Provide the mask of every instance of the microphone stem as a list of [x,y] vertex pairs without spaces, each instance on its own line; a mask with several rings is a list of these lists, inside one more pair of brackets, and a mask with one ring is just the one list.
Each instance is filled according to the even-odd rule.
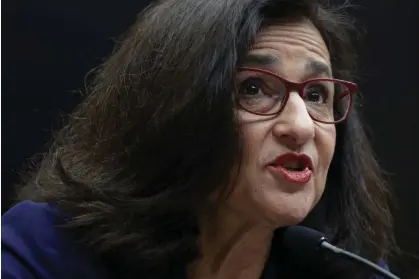
[[352,260],[359,263],[363,264],[371,269],[377,274],[383,276],[388,279],[401,279],[384,268],[383,268],[372,262],[357,255],[337,247],[331,244],[326,241],[322,241],[320,245],[321,247],[326,249],[336,254],[338,254],[343,255]]

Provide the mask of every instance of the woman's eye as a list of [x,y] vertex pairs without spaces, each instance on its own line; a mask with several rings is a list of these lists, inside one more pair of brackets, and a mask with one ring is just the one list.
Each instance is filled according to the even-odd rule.
[[240,95],[251,96],[255,96],[263,93],[262,91],[263,83],[261,80],[253,78],[245,80],[240,86],[238,94],[239,93]]
[[305,94],[305,100],[309,102],[316,103],[325,103],[328,101],[329,91],[327,87],[323,85],[314,85],[316,86],[311,86],[306,89]]

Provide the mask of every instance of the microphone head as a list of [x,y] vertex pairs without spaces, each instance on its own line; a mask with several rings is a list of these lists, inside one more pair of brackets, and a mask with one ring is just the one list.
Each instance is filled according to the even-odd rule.
[[322,242],[327,240],[326,236],[322,233],[316,230],[307,227],[301,226],[293,226],[287,228],[284,233],[283,242],[285,247],[291,250],[311,251],[318,250]]
[[320,249],[322,241],[327,241],[326,236],[322,233],[316,230],[307,227],[301,226],[293,226],[285,229],[282,240],[282,244],[287,254],[291,257],[302,264],[307,267],[320,268],[326,264],[328,264],[329,259],[328,258],[327,253],[324,249]]

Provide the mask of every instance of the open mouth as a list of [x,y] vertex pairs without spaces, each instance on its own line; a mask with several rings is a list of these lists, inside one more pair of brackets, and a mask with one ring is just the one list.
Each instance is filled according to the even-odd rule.
[[298,184],[304,184],[311,180],[313,166],[310,157],[304,154],[287,153],[282,155],[277,158],[269,165],[269,169],[277,176],[278,175],[283,178],[290,182]]
[[288,170],[295,171],[302,171],[306,169],[312,170],[313,169],[313,165],[311,159],[307,155],[303,154],[289,153],[285,153],[275,159],[270,165],[275,167],[276,166],[280,166]]
[[286,169],[292,171],[302,171],[308,168],[308,166],[299,162],[288,162],[282,165],[281,166]]

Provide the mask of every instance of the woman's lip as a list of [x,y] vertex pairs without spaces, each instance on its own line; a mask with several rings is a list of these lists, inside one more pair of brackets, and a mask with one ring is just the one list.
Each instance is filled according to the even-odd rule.
[[279,165],[275,166],[269,164],[268,169],[273,175],[277,177],[278,176],[292,183],[299,184],[305,184],[309,182],[312,176],[312,172],[308,167],[301,171],[287,169]]
[[275,166],[279,165],[283,166],[290,162],[297,162],[300,166],[304,166],[306,168],[310,168],[308,169],[313,170],[313,163],[311,159],[308,155],[304,154],[300,154],[288,152],[282,154],[269,163],[269,165],[273,165]]

